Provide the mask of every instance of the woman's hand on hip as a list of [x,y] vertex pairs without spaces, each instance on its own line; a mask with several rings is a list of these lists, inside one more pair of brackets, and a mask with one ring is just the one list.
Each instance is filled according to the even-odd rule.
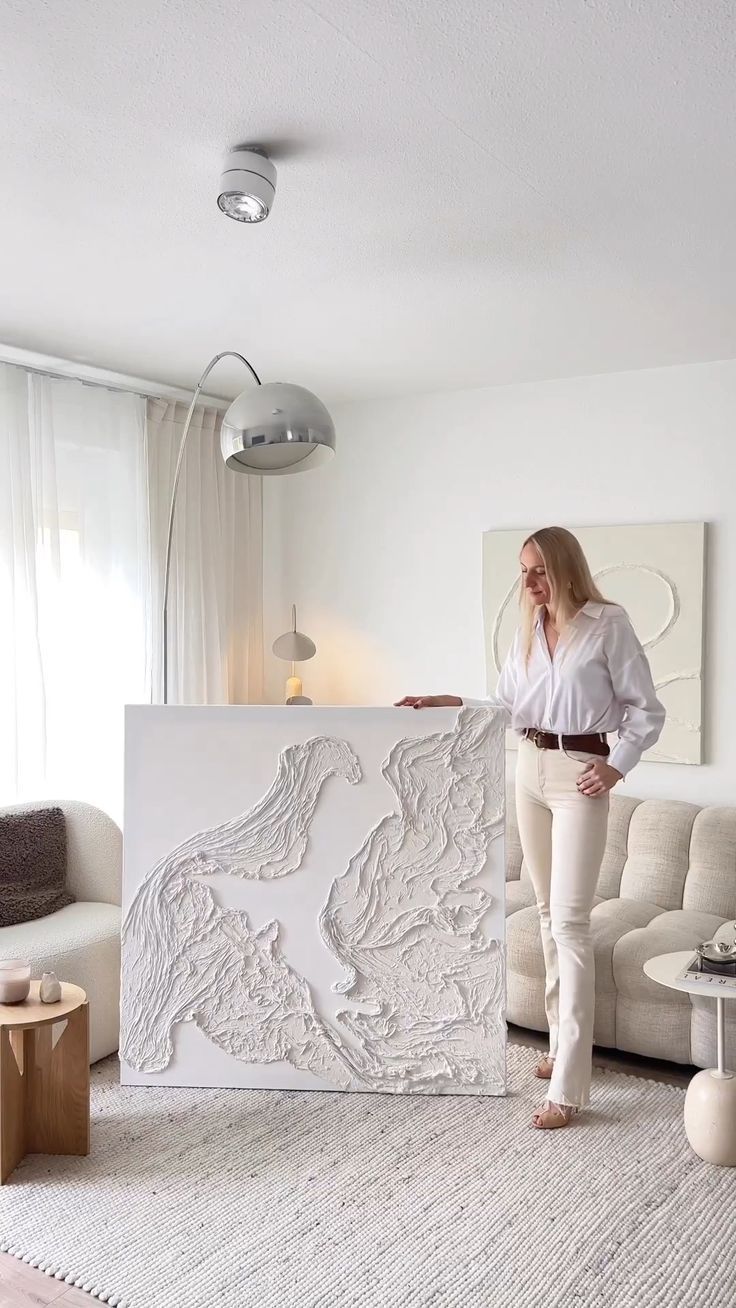
[[590,797],[599,797],[611,790],[622,778],[622,774],[600,758],[590,762],[585,770],[578,779],[577,784],[578,790],[583,794]]
[[401,707],[410,707],[416,709],[420,709],[438,707],[447,707],[462,706],[463,700],[459,697],[450,695],[428,696],[413,696],[409,695],[396,702],[394,706]]

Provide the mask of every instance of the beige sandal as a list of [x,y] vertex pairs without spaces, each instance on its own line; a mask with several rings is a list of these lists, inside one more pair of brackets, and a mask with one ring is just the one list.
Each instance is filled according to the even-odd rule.
[[557,1104],[547,1099],[541,1109],[536,1110],[532,1119],[532,1125],[537,1129],[556,1129],[568,1125],[574,1116],[580,1112],[579,1107],[575,1106]]
[[540,1079],[551,1079],[553,1073],[554,1063],[554,1056],[546,1054],[541,1055],[534,1069],[534,1076]]

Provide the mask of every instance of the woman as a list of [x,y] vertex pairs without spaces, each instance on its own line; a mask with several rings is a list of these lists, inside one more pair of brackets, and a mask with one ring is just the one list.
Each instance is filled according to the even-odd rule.
[[[466,701],[456,696],[406,696],[399,704],[417,709],[464,704],[503,707],[521,738],[516,773],[516,808],[522,848],[535,893],[540,920],[546,975],[545,1004],[550,1033],[549,1052],[538,1061],[534,1075],[550,1081],[549,1097],[533,1117],[533,1126],[542,1129],[562,1128],[589,1100],[592,1063],[595,981],[590,915],[606,841],[610,792],[660,735],[666,713],[656,695],[647,658],[624,610],[604,599],[597,588],[578,540],[568,531],[555,526],[537,531],[525,541],[520,555],[522,619],[500,677],[495,699]],[[610,753],[606,735],[615,730],[619,737]]]

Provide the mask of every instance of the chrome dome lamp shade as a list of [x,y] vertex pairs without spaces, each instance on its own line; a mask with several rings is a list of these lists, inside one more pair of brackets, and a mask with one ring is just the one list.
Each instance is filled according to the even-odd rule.
[[206,380],[214,366],[224,357],[236,358],[248,369],[256,386],[239,394],[226,411],[221,428],[221,453],[228,468],[254,475],[283,475],[315,468],[327,462],[335,451],[335,428],[327,409],[315,395],[300,386],[282,383],[262,383],[254,368],[242,354],[226,350],[212,358],[202,374],[193,395],[185,421],[174,474],[169,512],[164,571],[162,617],[163,638],[162,657],[163,703],[168,702],[168,621],[167,616],[173,531],[177,492],[186,443],[196,405]]
[[231,469],[267,476],[290,474],[315,468],[329,461],[335,450],[335,428],[328,411],[319,399],[305,388],[292,384],[273,382],[242,392],[228,408],[221,426],[221,450],[226,465]]

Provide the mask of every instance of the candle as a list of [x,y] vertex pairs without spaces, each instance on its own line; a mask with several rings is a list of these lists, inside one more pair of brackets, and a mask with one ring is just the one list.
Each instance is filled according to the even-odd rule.
[[29,961],[9,960],[0,962],[0,1003],[11,1004],[23,1002],[28,996],[30,989],[31,968]]

